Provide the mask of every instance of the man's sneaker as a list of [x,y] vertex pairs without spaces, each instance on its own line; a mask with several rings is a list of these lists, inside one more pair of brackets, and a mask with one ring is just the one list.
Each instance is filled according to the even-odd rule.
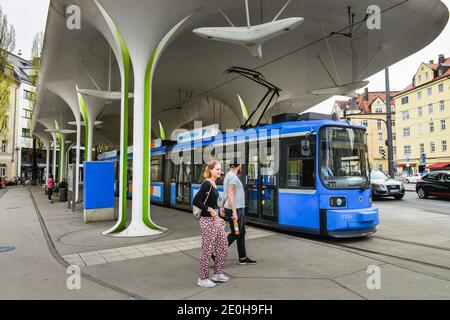
[[209,279],[203,279],[203,280],[199,278],[197,284],[197,285],[202,287],[211,288],[216,286],[216,284]]
[[222,274],[213,274],[215,275],[211,276],[211,280],[215,282],[227,282],[231,279],[230,278],[221,273]]
[[252,265],[257,263],[257,261],[252,260],[247,257],[243,259],[239,259],[239,264],[242,265]]

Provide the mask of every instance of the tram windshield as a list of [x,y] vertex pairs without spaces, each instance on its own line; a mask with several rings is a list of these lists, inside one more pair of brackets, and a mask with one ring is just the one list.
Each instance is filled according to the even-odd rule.
[[337,127],[325,127],[320,132],[320,146],[319,173],[323,184],[328,188],[332,189],[355,188],[364,188],[370,185],[367,173],[367,164],[365,150],[365,130],[361,129]]

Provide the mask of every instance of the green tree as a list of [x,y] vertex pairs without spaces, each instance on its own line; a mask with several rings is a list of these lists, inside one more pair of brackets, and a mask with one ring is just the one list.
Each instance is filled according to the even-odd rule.
[[31,75],[31,81],[34,86],[38,85],[37,84],[38,78],[38,73],[40,68],[41,56],[43,45],[44,36],[43,32],[39,32],[34,36],[31,54],[31,60],[33,68],[33,71]]
[[7,117],[10,107],[10,87],[14,80],[14,71],[10,64],[8,59],[9,53],[13,51],[15,47],[15,31],[13,26],[8,23],[7,17],[0,6],[0,138],[7,139],[9,133],[7,121]]

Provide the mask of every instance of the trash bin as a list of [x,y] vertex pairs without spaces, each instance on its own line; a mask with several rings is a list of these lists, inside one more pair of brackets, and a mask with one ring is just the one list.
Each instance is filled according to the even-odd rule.
[[59,191],[59,202],[67,202],[68,198],[68,189],[64,188],[60,188]]

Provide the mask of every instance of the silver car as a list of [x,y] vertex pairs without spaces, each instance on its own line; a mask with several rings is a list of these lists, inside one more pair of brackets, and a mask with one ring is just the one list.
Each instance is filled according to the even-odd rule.
[[370,175],[370,179],[372,188],[372,198],[375,199],[379,197],[393,197],[399,200],[403,198],[405,193],[405,188],[402,182],[393,179],[388,176],[380,171],[371,171]]

